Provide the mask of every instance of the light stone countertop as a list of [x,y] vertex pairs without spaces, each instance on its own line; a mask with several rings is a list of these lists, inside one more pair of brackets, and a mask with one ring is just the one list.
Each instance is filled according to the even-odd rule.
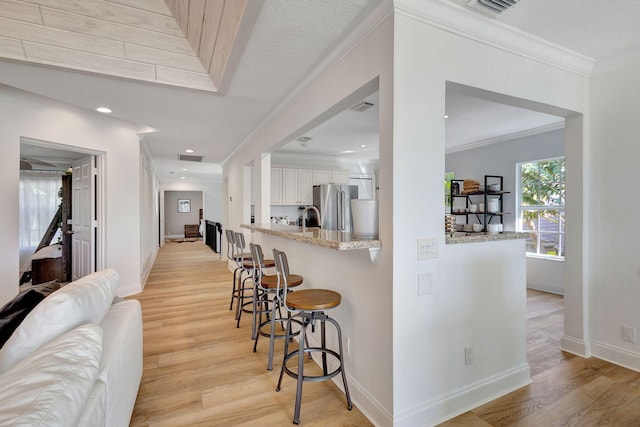
[[520,239],[525,239],[529,236],[528,233],[506,231],[501,233],[494,233],[480,232],[476,233],[456,232],[453,235],[448,233],[445,235],[446,239],[446,244],[473,243],[496,241]]
[[254,224],[250,225],[244,224],[240,225],[241,228],[281,237],[331,249],[339,250],[376,249],[381,248],[381,241],[377,239],[358,238],[352,233],[329,230],[325,230],[314,227],[309,227],[303,232],[302,227],[269,223],[264,224]]

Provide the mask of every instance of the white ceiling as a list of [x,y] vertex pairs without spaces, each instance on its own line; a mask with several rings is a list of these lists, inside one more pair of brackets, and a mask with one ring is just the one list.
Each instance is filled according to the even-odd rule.
[[[265,0],[224,95],[85,72],[32,64],[13,60],[0,60],[0,82],[91,110],[100,105],[112,107],[114,116],[158,131],[145,134],[161,183],[179,180],[182,175],[187,180],[210,180],[212,175],[220,174],[220,163],[320,64],[320,59],[335,47],[374,8],[386,0]],[[595,60],[607,60],[614,56],[640,50],[640,0],[521,0],[515,7],[496,18],[489,17],[500,25],[510,25]],[[521,127],[535,127],[553,118],[539,116],[533,124],[526,117],[503,119],[506,114],[513,114],[514,110],[505,111],[504,106],[467,99],[447,99],[447,108],[452,120],[447,123],[447,139],[455,139],[461,144],[515,131],[514,123],[521,121]],[[67,0],[28,0],[49,7],[57,3],[100,6],[117,1],[88,0],[84,2],[71,2]],[[205,157],[202,164],[179,162],[176,157],[188,148],[195,149],[195,154]],[[465,0],[437,0],[464,8]],[[378,125],[362,123],[360,127],[368,133]],[[354,135],[344,145],[357,144],[361,135]],[[316,132],[337,132],[327,124]],[[25,3],[11,0],[0,0],[0,9],[9,3]],[[0,43],[6,42],[11,34],[1,33]],[[453,129],[455,119],[465,123],[461,128]],[[477,135],[463,135],[461,130],[473,130]],[[134,0],[116,0],[120,3],[130,3]]]

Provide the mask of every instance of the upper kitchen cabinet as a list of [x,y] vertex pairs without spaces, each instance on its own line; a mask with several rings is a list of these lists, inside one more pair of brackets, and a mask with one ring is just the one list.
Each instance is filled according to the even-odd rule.
[[282,168],[282,204],[287,205],[298,205],[302,204],[309,205],[313,203],[312,174],[312,170],[304,169]]
[[270,193],[270,200],[271,204],[278,205],[282,204],[283,199],[282,194],[283,171],[282,168],[271,168]]
[[313,170],[313,185],[336,184],[348,184],[348,179],[349,173],[346,171],[317,170]]
[[349,182],[349,173],[346,171],[332,171],[331,173],[332,179],[332,183],[335,184],[348,184]]

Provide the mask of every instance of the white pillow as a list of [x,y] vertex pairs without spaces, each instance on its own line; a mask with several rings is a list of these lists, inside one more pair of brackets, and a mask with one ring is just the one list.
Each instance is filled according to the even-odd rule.
[[4,372],[15,363],[36,350],[46,343],[79,326],[86,323],[92,323],[99,324],[109,308],[112,302],[118,287],[118,273],[112,269],[107,269],[88,275],[61,288],[44,299],[29,313],[0,350],[0,372]]
[[97,377],[102,353],[102,330],[98,325],[85,324],[62,335],[15,364],[0,376],[0,425],[23,426],[77,426]]

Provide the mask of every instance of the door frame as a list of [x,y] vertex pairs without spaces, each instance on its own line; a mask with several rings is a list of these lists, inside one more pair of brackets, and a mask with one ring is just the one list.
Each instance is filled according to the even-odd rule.
[[106,268],[106,247],[107,243],[106,222],[106,154],[105,152],[49,141],[34,139],[28,137],[20,136],[20,143],[32,145],[55,150],[61,150],[68,151],[84,155],[91,155],[95,157],[96,177],[96,195],[95,193],[96,216],[95,257],[95,267],[96,271]]

